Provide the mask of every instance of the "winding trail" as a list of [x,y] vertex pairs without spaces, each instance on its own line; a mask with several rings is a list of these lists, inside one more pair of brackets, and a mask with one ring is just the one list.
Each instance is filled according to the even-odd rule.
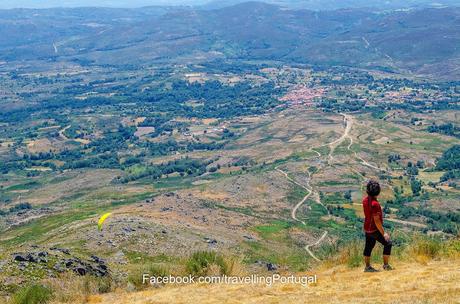
[[[292,178],[284,171],[278,168],[278,165],[275,169],[282,174],[291,182],[304,189],[308,192],[294,207],[291,212],[291,218],[305,225],[306,225],[305,221],[301,220],[296,217],[297,210],[304,204],[309,197],[313,194],[315,198],[315,202],[316,202],[325,208],[329,216],[330,215],[329,211],[321,201],[318,193],[314,192],[312,188],[309,183],[312,175],[308,172],[308,177],[306,180],[306,186],[303,185],[296,181]],[[311,257],[317,261],[320,261],[320,259],[316,257],[310,249],[310,248],[319,244],[324,240],[328,233],[326,229],[320,238],[314,242],[305,246],[304,248]],[[321,155],[318,151],[312,150],[319,154],[320,157]]]
[[[322,202],[319,193],[315,192],[310,184],[312,178],[311,173],[307,171],[308,176],[306,179],[305,185],[303,185],[292,178],[278,166],[274,168],[283,175],[284,175],[286,179],[307,191],[308,192],[294,207],[291,212],[291,218],[294,220],[306,225],[305,221],[298,219],[296,215],[299,208],[306,202],[309,197],[313,195],[315,202],[323,207],[327,212],[328,216],[330,216],[330,212]],[[348,139],[349,141],[347,148],[350,152],[353,144],[353,140],[350,134],[354,121],[353,116],[346,114],[340,113],[344,118],[345,128],[343,134],[337,139],[332,142],[315,147],[311,147],[308,151],[316,152],[317,156],[313,158],[319,158],[323,155],[315,149],[320,147],[329,146],[330,150],[329,149],[327,165],[333,165],[334,160],[333,155],[336,148]],[[305,246],[304,248],[311,257],[317,261],[321,260],[313,254],[310,248],[318,245],[325,239],[329,232],[326,229],[321,236],[316,241]],[[359,160],[361,164],[376,170],[388,172],[387,170],[378,167],[371,164],[359,156],[357,152],[353,152],[355,158]],[[361,173],[357,172],[361,175]]]
[[[352,116],[351,116],[347,114],[340,114],[344,117],[344,121],[346,124],[344,132],[341,137],[334,141],[328,144],[327,144],[330,148],[330,150],[328,156],[328,164],[331,165],[333,160],[333,154],[335,150],[341,143],[347,139],[350,139],[352,143],[352,140],[349,134],[351,130],[354,120],[353,122]],[[350,145],[347,147],[351,147],[351,143]]]
[[64,140],[69,140],[69,139],[65,134],[64,132],[72,126],[70,125],[69,125],[65,127],[58,132],[60,138]]
[[[304,225],[306,225],[306,224],[303,220],[299,220],[296,216],[296,213],[299,207],[309,198],[312,193],[312,189],[309,188],[299,183],[290,177],[289,176],[286,172],[276,167],[275,169],[285,176],[288,180],[302,188],[306,190],[308,193],[307,195],[303,197],[301,201],[295,205],[291,212],[291,218],[295,220],[296,221],[300,222]],[[310,178],[310,172],[309,174],[308,172],[309,176]],[[307,178],[307,182],[308,184],[308,180]]]
[[[351,147],[353,144],[353,139],[349,134],[350,131],[354,121],[352,116],[347,114],[342,114],[347,122],[347,129],[349,126],[349,128],[348,132],[345,132],[343,138],[344,136],[344,139],[348,138],[350,142],[347,148],[350,152],[351,151]],[[353,151],[355,158],[357,158],[361,163],[362,164],[373,169],[381,171],[388,172],[386,169],[377,167],[377,166],[371,164],[358,155],[358,153]]]
[[316,246],[318,245],[324,240],[328,233],[328,231],[326,230],[319,239],[315,242],[311,244],[307,245],[304,247],[306,251],[307,251],[309,255],[317,261],[321,261],[320,259],[316,257],[310,249],[310,247]]
[[[274,168],[288,179],[288,180],[302,188],[308,192],[294,207],[291,212],[291,218],[305,225],[306,225],[305,221],[301,220],[296,217],[297,210],[306,202],[308,198],[312,195],[314,196],[314,201],[325,209],[329,217],[330,213],[327,208],[321,201],[319,193],[314,191],[310,184],[311,178],[311,174],[307,171],[308,176],[306,179],[306,185],[303,185],[296,181],[288,175],[288,173],[282,170],[278,166]],[[333,155],[336,147],[340,145],[342,142],[348,138],[352,138],[349,135],[352,127],[353,121],[350,115],[345,114],[341,114],[344,118],[346,125],[343,134],[337,139],[332,142],[315,147],[310,148],[309,151],[315,152],[318,158],[322,156],[322,154],[314,148],[319,148],[325,146],[330,146],[330,151],[328,155],[328,164],[332,165]],[[315,260],[320,261],[320,259],[314,255],[310,248],[319,245],[326,237],[329,231],[325,230],[321,236],[314,242],[305,246],[304,248],[311,257]]]

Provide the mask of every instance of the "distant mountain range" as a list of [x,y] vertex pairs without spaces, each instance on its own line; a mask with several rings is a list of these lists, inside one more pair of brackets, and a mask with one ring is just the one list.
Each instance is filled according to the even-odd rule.
[[196,0],[192,1],[188,0],[42,0],[2,0],[0,3],[0,9],[21,8],[43,8],[66,7],[100,7],[123,8],[136,8],[147,6],[165,6],[188,5],[194,4],[197,5],[202,5],[207,3],[207,0]]
[[[64,7],[95,7],[132,8],[148,6],[174,6],[181,5],[208,8],[220,8],[233,5],[244,2],[244,0],[42,0],[2,0],[0,3],[0,9],[21,8],[41,8]],[[370,7],[382,9],[397,9],[413,7],[432,7],[460,5],[458,0],[440,0],[436,1],[432,0],[358,0],[265,0],[263,2],[285,6],[293,8],[300,8],[314,10],[327,10],[345,8],[357,8]]]
[[187,63],[220,59],[269,60],[327,65],[343,65],[389,69],[404,69],[416,73],[458,77],[460,56],[460,8],[431,8],[385,12],[377,12],[365,9],[347,9],[320,12],[308,10],[286,9],[260,2],[248,2],[218,9],[204,10],[189,8],[168,8],[154,7],[139,9],[86,8],[35,10],[0,10],[0,61],[41,60],[75,61],[81,64],[112,65],[135,65],[159,62]]
[[[383,10],[390,10],[412,8],[443,7],[444,6],[460,6],[460,2],[455,0],[443,0],[439,1],[425,0],[386,0],[388,1],[380,0],[265,0],[262,2],[298,9],[321,10],[331,10],[347,8],[371,8]],[[227,6],[236,5],[234,4],[245,2],[245,0],[212,0],[203,6],[207,8],[221,8]]]

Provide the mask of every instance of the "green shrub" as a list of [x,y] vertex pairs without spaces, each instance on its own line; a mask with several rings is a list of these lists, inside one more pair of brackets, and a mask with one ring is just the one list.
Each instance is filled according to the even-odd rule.
[[228,266],[225,261],[223,257],[214,252],[206,251],[198,251],[193,254],[186,262],[186,269],[187,273],[196,276],[204,276],[208,274],[209,268],[210,266],[215,265],[219,268],[221,274],[228,274]]
[[447,242],[443,247],[443,254],[448,257],[460,257],[460,238],[458,237],[455,239],[453,239]]
[[13,304],[46,304],[51,299],[52,295],[52,290],[49,288],[38,284],[34,284],[21,289],[16,292],[13,297]]
[[408,246],[406,251],[408,256],[411,257],[425,256],[432,259],[438,257],[443,249],[445,245],[440,240],[436,238],[432,238],[424,236],[417,236],[410,242]]

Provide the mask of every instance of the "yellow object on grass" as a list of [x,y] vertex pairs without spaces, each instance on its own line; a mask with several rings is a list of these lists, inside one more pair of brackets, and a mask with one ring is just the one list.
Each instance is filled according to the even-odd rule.
[[112,213],[107,213],[103,214],[100,218],[98,222],[98,228],[100,232],[102,230],[102,226],[104,222],[111,214]]

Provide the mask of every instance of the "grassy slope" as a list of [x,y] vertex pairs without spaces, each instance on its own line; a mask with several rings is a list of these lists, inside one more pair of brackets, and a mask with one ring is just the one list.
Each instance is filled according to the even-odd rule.
[[318,282],[315,286],[303,287],[296,285],[277,285],[270,287],[262,285],[258,286],[244,285],[194,285],[154,289],[133,293],[113,293],[102,296],[93,296],[89,298],[89,303],[130,303],[134,304],[147,303],[263,303],[297,303],[301,302],[320,303],[443,303],[459,303],[460,286],[457,282],[460,278],[460,259],[433,261],[426,263],[418,263],[396,262],[396,271],[370,274],[362,272],[361,268],[351,269],[341,266],[317,271]]

